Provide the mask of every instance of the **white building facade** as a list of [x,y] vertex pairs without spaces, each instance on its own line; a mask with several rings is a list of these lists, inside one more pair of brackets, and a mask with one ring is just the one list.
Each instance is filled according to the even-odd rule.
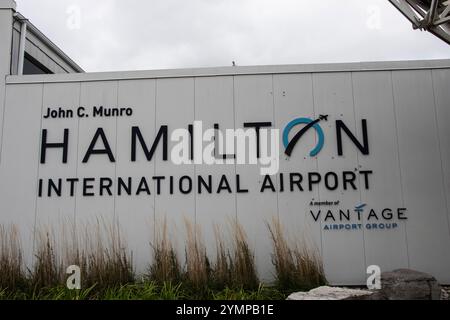
[[[202,228],[208,252],[214,252],[214,223],[224,227],[231,218],[236,218],[247,231],[261,277],[269,282],[274,272],[271,262],[271,244],[266,223],[276,216],[284,225],[288,233],[309,243],[322,257],[327,278],[333,284],[365,284],[367,266],[378,265],[383,272],[399,268],[409,268],[430,273],[443,283],[450,283],[450,66],[449,60],[216,68],[100,73],[85,73],[68,58],[54,49],[43,66],[53,74],[17,75],[21,63],[13,55],[17,29],[12,1],[0,1],[1,64],[0,93],[0,223],[19,225],[25,250],[31,258],[37,227],[63,221],[77,222],[102,217],[119,221],[131,250],[138,270],[144,271],[151,258],[149,243],[154,236],[155,221],[166,217],[174,237],[183,253],[183,217],[188,218]],[[260,166],[248,164],[175,164],[170,157],[176,143],[171,138],[174,130],[192,127],[196,121],[201,121],[204,129],[279,129],[279,170],[272,175],[261,175]]]

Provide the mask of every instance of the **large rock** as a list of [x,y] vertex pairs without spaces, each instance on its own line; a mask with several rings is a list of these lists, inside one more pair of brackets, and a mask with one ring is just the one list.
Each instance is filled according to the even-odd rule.
[[367,290],[361,290],[345,288],[335,287],[323,286],[311,290],[308,292],[299,292],[291,294],[286,300],[372,300],[371,296],[375,293]]
[[381,274],[381,290],[377,290],[377,298],[391,300],[439,300],[441,296],[441,287],[435,278],[428,274],[408,269],[399,269],[391,272],[386,272]]
[[437,300],[441,299],[442,288],[434,277],[428,274],[408,269],[400,269],[390,272],[381,273],[381,285],[383,287],[379,290],[363,290],[335,287],[324,286],[316,288],[307,292],[298,292],[290,295],[286,300]]

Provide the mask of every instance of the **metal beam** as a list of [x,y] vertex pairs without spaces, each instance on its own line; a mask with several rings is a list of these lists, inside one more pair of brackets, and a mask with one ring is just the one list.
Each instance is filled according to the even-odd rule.
[[27,24],[27,20],[21,20],[20,39],[19,49],[18,66],[18,75],[23,75],[24,62],[25,58],[25,48],[26,42]]
[[389,2],[397,8],[412,24],[414,29],[426,30],[447,43],[450,44],[450,0],[389,0]]

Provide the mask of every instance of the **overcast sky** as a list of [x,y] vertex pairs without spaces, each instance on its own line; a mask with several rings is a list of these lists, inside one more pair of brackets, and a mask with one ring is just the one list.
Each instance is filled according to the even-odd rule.
[[390,60],[450,58],[450,46],[426,32],[413,31],[410,23],[386,0],[312,0],[94,0],[17,0],[18,10],[84,69],[89,72],[103,71],[220,66],[230,66],[233,60],[239,65],[291,64]]

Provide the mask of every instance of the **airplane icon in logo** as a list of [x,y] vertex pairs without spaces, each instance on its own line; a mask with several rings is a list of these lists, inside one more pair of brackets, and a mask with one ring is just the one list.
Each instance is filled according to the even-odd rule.
[[[321,121],[328,121],[328,115],[319,115],[319,118],[315,120],[308,118],[299,118],[292,121],[288,124],[284,130],[283,137],[283,142],[286,149],[285,154],[290,157],[295,146],[300,139],[309,129],[314,128],[318,135],[318,141],[317,145],[314,150],[311,151],[310,156],[314,157],[319,153],[323,146],[324,142],[324,135],[322,130],[318,123]],[[293,127],[300,124],[306,124],[290,141],[288,136]]]

